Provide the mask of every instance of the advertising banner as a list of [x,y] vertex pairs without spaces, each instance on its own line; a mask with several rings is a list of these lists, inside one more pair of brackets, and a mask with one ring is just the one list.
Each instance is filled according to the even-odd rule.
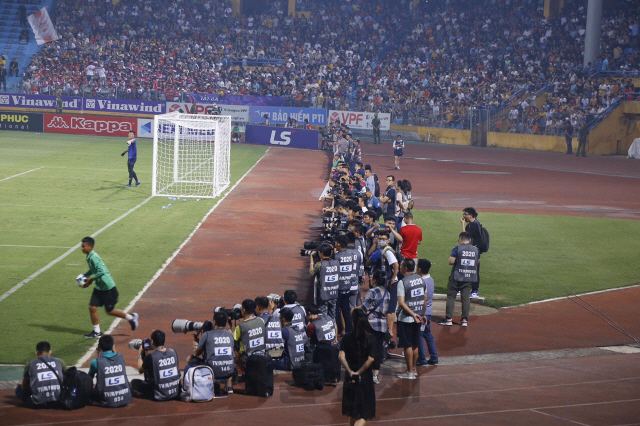
[[319,131],[287,128],[247,125],[246,128],[245,141],[249,143],[265,145],[272,145],[296,148],[315,149],[319,149]]
[[154,134],[154,120],[146,118],[137,119],[137,129],[136,136],[139,138],[153,138]]
[[78,134],[108,136],[118,136],[127,137],[130,130],[136,131],[138,127],[137,119],[133,118],[123,118],[107,116],[83,116],[64,114],[60,115],[54,114],[44,114],[44,131],[50,133]]
[[[366,112],[345,111],[329,110],[329,121],[333,121],[338,120],[342,123],[354,129],[372,130],[373,128],[371,123],[374,117],[374,113]],[[390,130],[391,115],[388,113],[378,113],[378,117],[381,122],[381,131],[386,131]]]
[[201,94],[192,93],[189,95],[192,102],[194,100],[198,103],[212,103],[230,105],[242,105],[265,106],[284,106],[286,99],[285,97],[269,96],[234,95]]
[[[54,96],[19,94],[0,94],[0,108],[5,107],[40,110],[55,110],[56,106],[56,97]],[[63,111],[78,111],[82,110],[82,98],[78,97],[69,97],[63,96]]]
[[0,115],[0,130],[10,130],[36,132],[43,132],[43,114],[31,113],[7,112],[2,112]]
[[84,98],[84,109],[87,111],[114,112],[128,114],[164,114],[166,111],[165,102],[161,102],[140,100],[134,100],[91,98]]
[[[231,116],[232,122],[249,122],[249,106],[237,105],[217,105],[217,107],[221,109],[221,115]],[[177,111],[183,113],[192,113],[192,104],[181,102],[167,102],[166,107],[167,113],[169,113]],[[204,114],[209,115],[213,109],[213,104],[196,103],[196,114]]]
[[[105,112],[136,115],[151,115],[162,114],[166,112],[166,107],[164,102],[159,102],[139,100],[130,100],[99,98],[92,98],[72,97],[62,96],[63,112],[76,111],[86,111]],[[5,107],[40,110],[55,110],[56,106],[56,97],[52,96],[19,94],[0,94],[0,108]]]
[[294,118],[297,122],[298,125],[302,125],[306,118],[312,126],[326,126],[327,110],[315,108],[300,108],[286,107],[250,106],[250,121],[254,123],[260,123],[264,122],[264,115],[268,114],[270,124],[286,124],[289,118]]

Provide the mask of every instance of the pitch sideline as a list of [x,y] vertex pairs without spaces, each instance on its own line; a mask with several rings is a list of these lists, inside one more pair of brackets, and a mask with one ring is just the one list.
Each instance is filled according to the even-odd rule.
[[[191,239],[207,219],[226,198],[244,179],[260,162],[267,154],[271,148],[267,148],[263,155],[259,158],[251,168],[247,170],[243,176],[229,189],[223,195],[205,215],[202,220],[198,223],[194,229],[174,252],[165,262],[149,281],[123,310],[125,312],[129,312],[137,302],[141,299],[144,294],[171,263],[183,248]],[[77,361],[76,366],[80,367],[90,358],[97,348],[98,341],[97,339],[84,355]],[[108,329],[104,334],[110,334],[119,324],[123,320],[120,318],[116,318]]]

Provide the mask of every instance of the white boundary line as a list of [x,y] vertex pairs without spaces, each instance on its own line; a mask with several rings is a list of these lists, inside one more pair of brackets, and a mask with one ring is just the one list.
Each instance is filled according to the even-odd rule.
[[[128,313],[151,286],[171,263],[183,248],[191,239],[201,226],[208,218],[226,198],[262,160],[270,150],[270,146],[250,169],[246,171],[244,175],[229,189],[223,195],[206,214],[189,235],[166,261],[143,288],[126,307],[123,311]],[[77,362],[75,366],[80,367],[90,358],[97,348],[98,340],[89,349]],[[113,322],[110,327],[104,334],[110,334],[119,324],[123,320],[117,317]]]
[[0,182],[3,182],[19,176],[24,175],[31,172],[39,170],[45,168],[43,167],[39,167],[37,168],[20,173],[0,180]]
[[[49,263],[45,266],[29,276],[6,292],[0,296],[0,302],[1,302],[38,276],[48,270],[80,247],[80,242],[72,247],[63,254]],[[117,218],[113,220],[97,231],[91,234],[92,236],[96,236],[108,229],[113,225],[129,215],[150,201],[154,197],[150,196],[149,197]]]
[[[551,167],[529,166],[509,164],[490,163],[484,162],[449,159],[442,159],[423,157],[413,157],[403,156],[403,159],[407,159],[421,161],[446,162],[452,162],[462,164],[476,165],[492,167],[502,167],[509,168],[528,169],[541,170],[558,172],[582,174],[590,175],[622,178],[635,179],[640,179],[640,176],[623,175],[619,174],[600,172],[583,171],[566,169],[562,169]],[[368,156],[383,157],[393,157],[392,155],[382,154],[367,154]]]
[[528,303],[500,308],[501,310],[521,307],[550,302],[561,300],[565,300],[568,298],[579,296],[579,297],[608,292],[623,290],[633,288],[640,287],[640,284],[635,284],[635,285],[601,290],[590,292],[573,295],[569,295],[537,301],[529,302]]
[[0,244],[0,247],[24,248],[44,248],[65,249],[69,249],[73,247],[65,246],[47,246],[27,245],[18,245]]

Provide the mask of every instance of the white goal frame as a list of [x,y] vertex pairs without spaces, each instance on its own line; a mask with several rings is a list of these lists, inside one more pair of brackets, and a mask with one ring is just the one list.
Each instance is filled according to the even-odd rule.
[[199,198],[216,198],[230,185],[231,116],[174,113],[155,115],[154,120],[152,195]]

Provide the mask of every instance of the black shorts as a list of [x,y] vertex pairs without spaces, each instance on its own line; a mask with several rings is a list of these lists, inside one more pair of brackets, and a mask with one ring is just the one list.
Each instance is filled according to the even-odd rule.
[[398,321],[397,324],[398,347],[403,348],[418,347],[420,338],[421,327],[421,323],[409,323]]
[[394,156],[399,157],[403,156],[403,150],[401,149],[394,149]]
[[111,289],[106,291],[102,291],[94,288],[90,301],[90,306],[99,307],[104,306],[108,313],[114,310],[116,304],[117,304],[119,295],[116,286]]

